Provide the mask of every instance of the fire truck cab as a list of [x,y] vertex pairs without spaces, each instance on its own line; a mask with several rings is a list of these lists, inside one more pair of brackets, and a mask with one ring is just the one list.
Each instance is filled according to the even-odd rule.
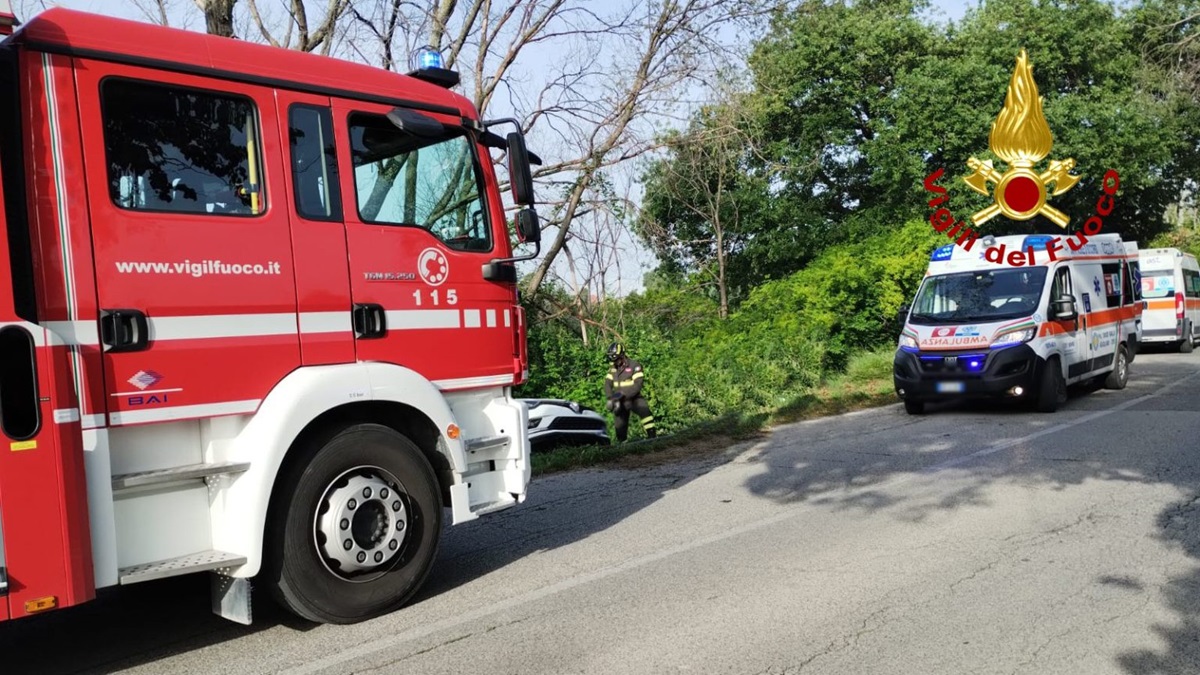
[[436,556],[444,511],[455,525],[521,502],[530,477],[527,411],[510,392],[528,376],[524,316],[518,299],[516,261],[508,224],[490,149],[505,153],[515,207],[516,239],[536,245],[540,237],[527,152],[520,127],[504,136],[491,130],[514,120],[482,121],[469,100],[448,90],[458,79],[429,52],[426,66],[404,75],[325,57],[60,9],[49,9],[18,28],[6,0],[0,2],[0,103],[0,621],[83,603],[102,588],[188,573],[211,572],[215,613],[249,624],[251,577],[289,610],[315,622],[352,623],[396,609],[417,591]]

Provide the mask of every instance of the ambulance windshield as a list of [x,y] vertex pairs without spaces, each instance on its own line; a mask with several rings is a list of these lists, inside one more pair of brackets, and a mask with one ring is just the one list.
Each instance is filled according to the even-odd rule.
[[969,323],[983,323],[1025,317],[1036,311],[1041,297],[1047,273],[1046,267],[986,270],[939,275],[926,278],[917,294],[910,319],[913,324],[931,325]]

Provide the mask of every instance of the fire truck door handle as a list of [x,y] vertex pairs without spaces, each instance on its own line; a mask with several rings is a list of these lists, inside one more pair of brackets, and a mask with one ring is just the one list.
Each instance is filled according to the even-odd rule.
[[147,316],[141,311],[132,309],[101,310],[101,338],[108,352],[122,352],[139,351],[147,349],[149,344],[149,332]]
[[387,332],[385,311],[382,305],[369,303],[355,305],[353,313],[353,321],[356,337],[360,339],[375,339],[384,337]]

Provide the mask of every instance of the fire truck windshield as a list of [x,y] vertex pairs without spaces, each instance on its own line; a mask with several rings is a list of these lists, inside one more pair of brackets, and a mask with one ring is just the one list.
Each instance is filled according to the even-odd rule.
[[362,221],[376,224],[414,226],[424,228],[453,248],[476,251],[492,250],[492,236],[483,203],[481,174],[475,146],[462,128],[446,126],[444,135],[418,135],[401,130],[383,115],[355,114],[349,119],[358,212]]

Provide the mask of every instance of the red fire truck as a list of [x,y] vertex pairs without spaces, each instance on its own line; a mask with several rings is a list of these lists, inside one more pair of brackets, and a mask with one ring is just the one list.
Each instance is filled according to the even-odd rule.
[[411,597],[431,570],[445,514],[456,525],[523,501],[530,475],[526,409],[510,394],[527,376],[524,321],[516,284],[516,257],[490,151],[504,152],[515,207],[516,240],[538,244],[529,154],[519,127],[504,135],[492,130],[515,120],[482,121],[470,101],[450,91],[459,76],[441,67],[437,50],[426,50],[408,76],[310,54],[54,8],[19,26],[5,0],[0,0],[0,516],[0,620],[88,602],[102,588],[197,572],[211,573],[215,613],[249,624],[251,577],[289,610],[314,622],[351,623],[394,610]]

